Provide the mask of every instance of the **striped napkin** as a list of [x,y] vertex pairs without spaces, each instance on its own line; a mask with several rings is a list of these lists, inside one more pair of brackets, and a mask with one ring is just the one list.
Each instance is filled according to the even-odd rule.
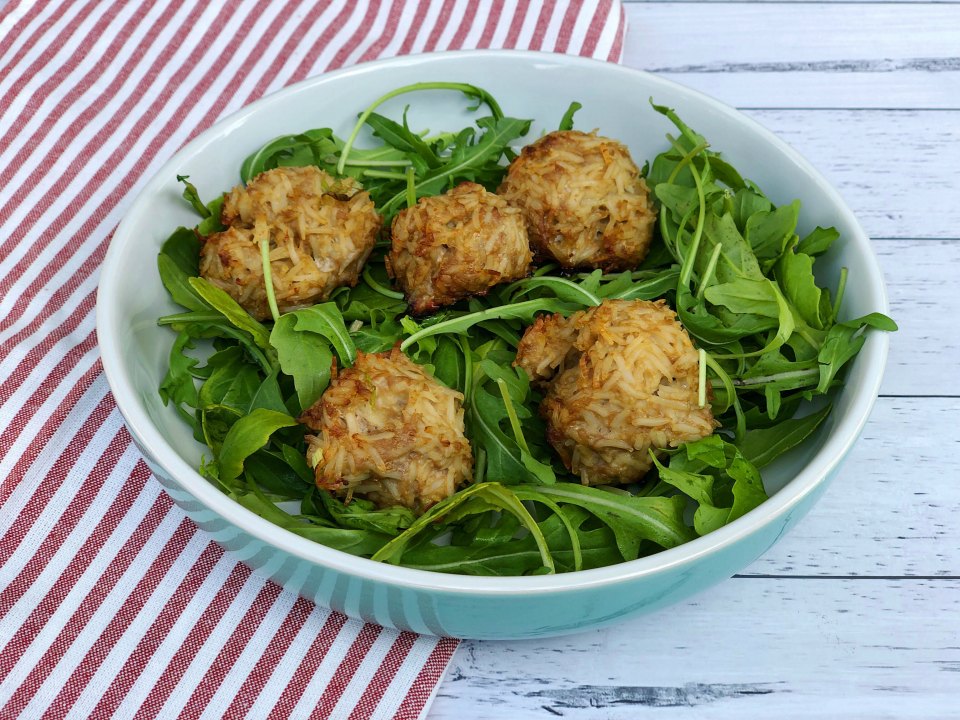
[[258,576],[198,531],[162,491],[133,447],[101,373],[94,329],[95,294],[99,268],[112,232],[143,183],[184,143],[225,115],[271,91],[318,73],[379,57],[456,48],[519,47],[619,59],[625,27],[622,7],[611,0],[431,0],[350,2],[326,0],[227,0],[223,2],[88,0],[0,0],[0,594],[0,718],[286,718],[416,718],[424,716],[457,641],[402,633],[352,620],[306,601]]

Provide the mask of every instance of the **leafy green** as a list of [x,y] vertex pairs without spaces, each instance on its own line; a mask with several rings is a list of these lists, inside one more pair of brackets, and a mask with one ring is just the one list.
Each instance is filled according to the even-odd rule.
[[574,114],[582,108],[582,104],[578,102],[574,101],[570,105],[564,114],[558,126],[558,130],[563,131],[568,131],[573,129],[574,123]]
[[756,185],[738,174],[671,110],[655,104],[654,109],[669,118],[681,133],[678,137],[667,136],[672,147],[655,159],[648,179],[661,206],[660,229],[664,244],[681,267],[676,289],[676,307],[683,325],[708,353],[707,362],[715,389],[714,406],[724,427],[733,427],[739,441],[747,430],[743,405],[756,406],[772,420],[780,416],[784,392],[804,391],[809,398],[829,391],[838,373],[862,346],[865,327],[893,330],[896,324],[882,316],[836,324],[846,275],[843,270],[835,295],[818,285],[814,271],[814,257],[826,251],[839,235],[834,229],[817,228],[800,241],[797,231],[801,209],[797,201],[777,207]]
[[[201,463],[201,473],[245,507],[287,531],[356,555],[431,571],[486,575],[517,575],[575,571],[627,561],[676,546],[734,521],[767,499],[760,469],[805,441],[824,423],[830,411],[829,397],[871,330],[894,331],[894,321],[877,313],[840,321],[847,271],[841,268],[836,287],[822,287],[816,276],[818,258],[841,240],[835,228],[803,229],[800,202],[769,198],[667,107],[653,106],[677,128],[664,150],[641,170],[659,207],[658,234],[641,266],[612,274],[598,270],[564,275],[553,264],[434,314],[413,319],[384,262],[385,240],[376,246],[355,286],[338,288],[326,302],[258,322],[224,291],[198,275],[202,237],[221,230],[222,193],[206,204],[185,176],[184,198],[200,216],[196,228],[177,228],[159,249],[158,270],[164,286],[183,311],[158,319],[176,332],[159,392],[213,453]],[[698,347],[701,404],[709,401],[720,429],[712,435],[674,448],[651,451],[653,468],[638,486],[588,488],[558,462],[538,409],[543,396],[514,362],[523,331],[544,312],[568,315],[612,299],[665,300],[675,311]],[[321,398],[336,364],[350,367],[359,352],[384,352],[398,346],[440,382],[463,394],[465,431],[475,458],[473,481],[418,517],[403,506],[380,508],[362,497],[341,498],[317,487],[306,453],[307,428],[293,419]],[[323,127],[273,139],[248,157],[239,170],[243,183],[272,168],[315,165],[334,177],[354,177],[370,195],[386,226],[400,209],[469,180],[495,191],[531,121],[507,116],[486,90],[465,83],[423,82],[389,91],[364,110],[345,141]],[[465,94],[475,117],[460,130],[434,132],[411,128],[407,107],[398,117],[379,112],[386,101],[421,90]],[[558,123],[561,130],[571,129],[580,104],[573,102]]]
[[234,300],[227,293],[203,278],[193,277],[189,279],[189,284],[204,301],[212,308],[220,313],[234,327],[249,334],[259,348],[268,353],[268,357],[273,357],[273,350],[269,341],[270,335],[268,330],[251,316]]
[[180,227],[165,241],[158,256],[158,269],[162,283],[176,303],[188,309],[199,311],[209,310],[209,306],[190,284],[189,279],[199,275],[199,253],[200,243],[195,233],[187,228]]
[[829,415],[831,407],[827,405],[817,411],[804,417],[787,419],[771,427],[751,429],[745,434],[743,439],[738,445],[745,458],[759,468],[766,466],[780,455],[803,442]]
[[179,332],[171,349],[169,357],[169,367],[159,387],[159,393],[165,405],[171,402],[184,419],[192,425],[194,421],[193,416],[181,406],[186,405],[191,408],[196,408],[198,404],[198,394],[193,373],[199,361],[186,353],[187,349],[194,349],[193,338],[187,332]]
[[265,446],[273,433],[282,428],[294,427],[297,422],[288,415],[260,408],[254,410],[238,419],[230,429],[225,438],[218,457],[219,475],[220,482],[229,483],[239,477],[243,470],[244,461],[251,455]]
[[177,181],[182,182],[185,186],[183,192],[183,196],[190,204],[204,219],[211,215],[211,211],[206,206],[200,199],[198,192],[195,186],[189,182],[189,176],[177,175]]

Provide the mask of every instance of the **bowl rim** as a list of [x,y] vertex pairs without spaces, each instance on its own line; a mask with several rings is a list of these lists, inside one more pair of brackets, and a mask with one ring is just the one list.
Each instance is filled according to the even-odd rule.
[[260,541],[313,564],[365,580],[436,593],[483,596],[563,594],[627,582],[685,566],[735,544],[790,512],[829,477],[861,433],[878,395],[889,346],[888,333],[870,333],[858,359],[868,365],[865,381],[844,391],[852,394],[849,409],[807,465],[766,502],[720,529],[676,547],[646,557],[601,568],[549,575],[500,577],[456,575],[390,565],[363,558],[316,543],[270,523],[222,493],[173,449],[149,418],[121,357],[120,308],[112,279],[120,276],[120,245],[132,241],[133,212],[176,172],[183,156],[195,154],[230,127],[260,112],[279,98],[342,79],[374,73],[385,67],[420,66],[466,59],[480,62],[495,57],[518,63],[584,67],[622,77],[626,83],[641,76],[645,82],[685,94],[760,135],[816,181],[854,232],[845,236],[845,242],[857,244],[864,251],[865,267],[858,269],[858,282],[870,287],[876,296],[876,312],[888,313],[888,299],[879,264],[868,237],[837,190],[797,151],[750,117],[701,92],[644,71],[583,57],[521,50],[465,50],[417,54],[372,61],[308,78],[267,95],[223,118],[178,150],[142,188],[118,225],[103,262],[97,293],[96,328],[104,373],[121,415],[139,448],[203,506]]

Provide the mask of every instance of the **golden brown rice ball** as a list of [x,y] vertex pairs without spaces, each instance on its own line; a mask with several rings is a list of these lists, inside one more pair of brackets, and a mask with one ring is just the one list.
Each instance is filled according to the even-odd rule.
[[453,494],[458,487],[472,478],[473,459],[470,445],[464,434],[463,396],[433,379],[395,347],[391,352],[376,354],[359,353],[354,365],[335,376],[321,398],[300,417],[301,421],[316,432],[317,436],[308,436],[307,459],[314,469],[317,486],[348,498],[355,495],[367,497],[381,507],[401,505],[420,513]]
[[438,196],[421,198],[416,205],[397,214],[392,223],[392,248],[386,259],[387,269],[403,291],[413,313],[423,314],[473,295],[483,294],[496,284],[522,278],[529,274],[532,257],[522,215],[504,200],[476,183],[464,182],[448,192]]
[[656,213],[645,182],[625,146],[615,140],[577,131],[557,131],[548,134],[523,149],[510,165],[498,192],[512,205],[522,209],[531,243],[539,259],[558,262],[564,268],[602,268],[608,271],[632,269],[645,258],[651,242]]
[[278,168],[261,173],[245,187],[239,186],[226,195],[220,221],[229,226],[227,230],[207,237],[201,250],[200,271],[202,276],[225,291],[257,319],[270,318],[264,279],[259,240],[269,238],[271,276],[279,311],[285,312],[326,300],[337,287],[356,284],[361,270],[375,243],[382,222],[368,194],[351,178],[337,180],[315,166]]
[[547,424],[548,439],[570,471],[579,475],[585,485],[633,482],[643,477],[653,464],[648,451],[673,447],[708,436],[717,428],[709,403],[699,407],[698,353],[672,310],[662,302],[611,300],[567,318],[557,315],[539,318],[526,332],[519,345],[516,363],[547,392],[539,409]]

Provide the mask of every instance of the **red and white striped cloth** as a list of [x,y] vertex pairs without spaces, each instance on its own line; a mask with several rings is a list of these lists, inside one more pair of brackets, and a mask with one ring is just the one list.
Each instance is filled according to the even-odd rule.
[[515,47],[574,53],[618,61],[625,29],[623,10],[615,0],[373,0],[366,2],[319,0],[192,2],[97,0],[0,0],[0,507],[0,718],[241,718],[422,718],[457,642],[402,633],[351,620],[306,601],[253,573],[195,528],[164,494],[131,444],[101,372],[93,327],[97,273],[113,230],[144,181],[185,142],[220,118],[267,93],[314,74],[379,57],[455,48]]

